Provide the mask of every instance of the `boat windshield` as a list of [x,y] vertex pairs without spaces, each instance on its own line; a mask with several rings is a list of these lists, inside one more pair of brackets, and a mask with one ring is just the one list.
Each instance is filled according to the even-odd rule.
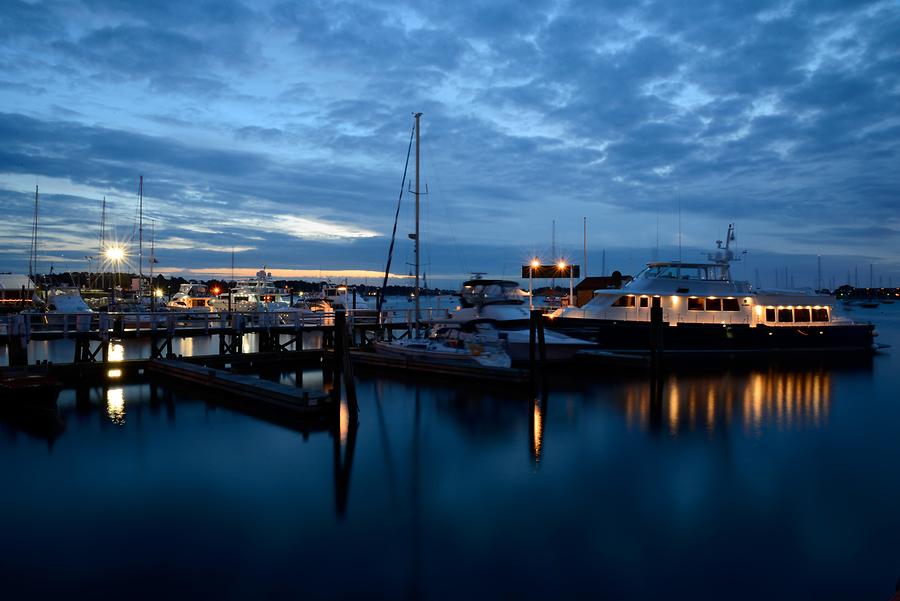
[[509,281],[475,281],[465,282],[460,295],[463,302],[466,306],[471,306],[495,303],[523,303],[524,301],[517,282]]
[[635,279],[662,279],[726,281],[729,279],[727,265],[709,264],[660,264],[647,266]]

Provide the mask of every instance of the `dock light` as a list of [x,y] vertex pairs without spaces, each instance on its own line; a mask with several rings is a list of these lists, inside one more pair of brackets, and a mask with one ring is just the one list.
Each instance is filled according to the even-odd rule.
[[218,287],[213,287],[212,292],[215,295],[219,295],[220,291],[220,288]]
[[532,260],[530,264],[532,269],[536,269],[541,266],[541,265],[540,261],[536,258],[532,259]]
[[155,296],[159,298],[163,297],[164,293],[164,292],[161,288],[157,288],[154,292]]
[[565,261],[564,260],[560,260],[557,264],[557,267],[561,270],[565,270],[567,265]]
[[125,256],[125,253],[123,248],[117,246],[113,246],[106,249],[105,254],[106,258],[111,261],[117,263],[123,260]]

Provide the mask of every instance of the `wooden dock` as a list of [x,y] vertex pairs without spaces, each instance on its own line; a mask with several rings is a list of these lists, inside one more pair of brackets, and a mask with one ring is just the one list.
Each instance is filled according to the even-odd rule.
[[231,373],[227,371],[172,359],[155,359],[148,362],[147,371],[195,384],[236,397],[251,400],[258,405],[305,415],[321,415],[336,411],[337,405],[330,395],[321,391],[311,391],[284,385],[250,376]]

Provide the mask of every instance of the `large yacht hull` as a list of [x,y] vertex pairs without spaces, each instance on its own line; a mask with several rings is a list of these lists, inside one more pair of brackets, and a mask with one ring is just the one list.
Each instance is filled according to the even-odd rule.
[[[676,327],[663,322],[661,339],[663,352],[705,353],[752,352],[774,352],[871,351],[875,350],[873,325],[856,323],[821,326],[807,326],[773,327],[761,325],[754,327],[746,325],[698,324],[680,323]],[[600,349],[633,352],[651,352],[651,323],[644,321],[619,321],[561,317],[546,321],[548,328],[573,337],[591,341]]]

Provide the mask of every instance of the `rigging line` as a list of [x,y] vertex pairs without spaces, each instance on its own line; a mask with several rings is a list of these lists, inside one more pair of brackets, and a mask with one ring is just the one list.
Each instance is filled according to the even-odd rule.
[[415,134],[415,126],[412,126],[406,160],[399,194],[397,204],[391,239],[382,287],[379,293],[376,304],[376,310],[380,313],[384,299],[384,295],[388,282],[392,260],[392,256],[395,244],[397,226],[400,212],[401,202],[405,186],[414,134]]

